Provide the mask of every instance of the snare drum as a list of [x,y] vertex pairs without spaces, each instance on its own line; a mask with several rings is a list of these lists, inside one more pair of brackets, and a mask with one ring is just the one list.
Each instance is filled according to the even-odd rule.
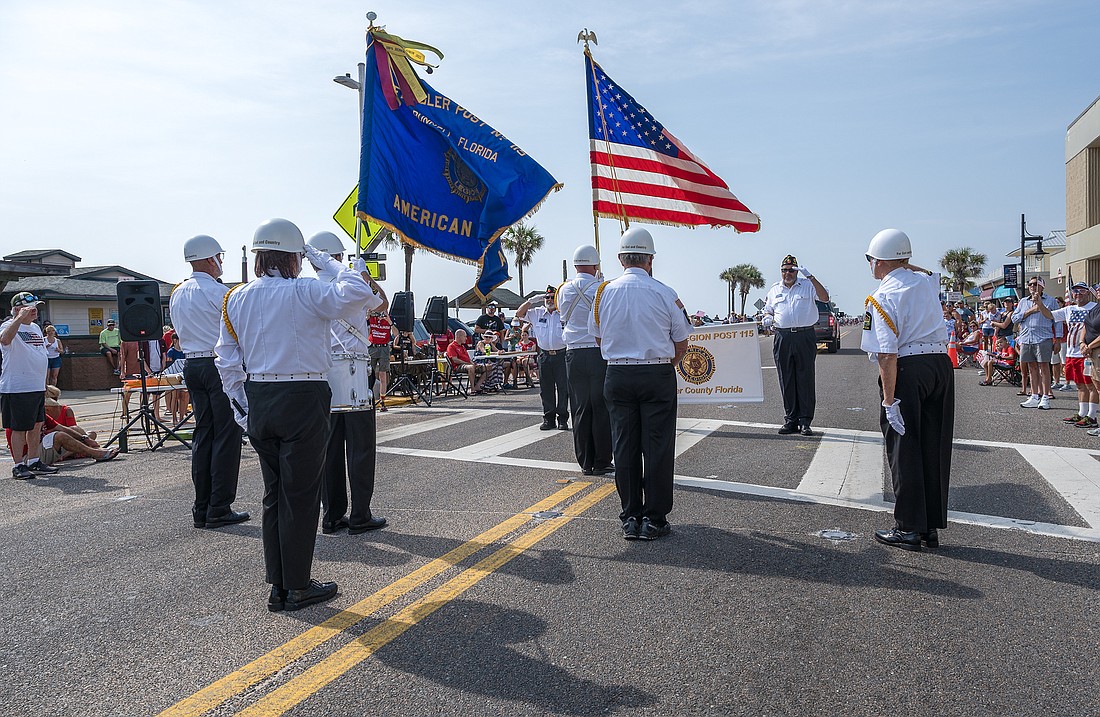
[[372,396],[369,383],[370,379],[370,360],[368,354],[352,353],[332,353],[332,367],[327,375],[331,390],[331,411],[336,412],[370,410],[372,403]]

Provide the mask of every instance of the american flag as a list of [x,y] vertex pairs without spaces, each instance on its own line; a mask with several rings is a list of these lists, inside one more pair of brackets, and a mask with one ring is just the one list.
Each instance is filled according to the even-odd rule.
[[589,126],[594,210],[598,216],[684,226],[731,226],[739,232],[755,232],[760,230],[760,219],[731,193],[726,183],[697,158],[642,106],[612,80],[586,52]]

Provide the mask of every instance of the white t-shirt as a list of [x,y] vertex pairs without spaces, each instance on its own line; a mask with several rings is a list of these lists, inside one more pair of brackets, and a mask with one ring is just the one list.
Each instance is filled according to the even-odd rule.
[[1084,321],[1086,317],[1097,304],[1089,301],[1085,306],[1080,307],[1075,304],[1071,304],[1051,312],[1055,322],[1066,322],[1068,330],[1065,337],[1066,358],[1083,358],[1080,349],[1080,344],[1084,338]]
[[[0,393],[23,393],[39,391],[45,392],[47,365],[47,357],[44,336],[40,327],[33,323],[19,327],[10,345],[0,345],[3,359],[2,373],[0,373]],[[11,318],[0,324],[1,333],[13,322]]]

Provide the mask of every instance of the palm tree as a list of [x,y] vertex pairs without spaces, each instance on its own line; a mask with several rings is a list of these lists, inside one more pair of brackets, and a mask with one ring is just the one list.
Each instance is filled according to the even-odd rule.
[[727,316],[733,313],[734,301],[734,290],[739,278],[735,276],[732,267],[721,272],[718,278],[728,283],[728,305]]
[[530,225],[520,222],[510,227],[502,234],[501,239],[502,246],[515,254],[515,263],[518,272],[519,290],[520,297],[525,295],[524,288],[523,271],[524,267],[529,266],[535,253],[542,248],[545,239],[538,231],[534,225]]
[[739,264],[724,271],[719,275],[720,279],[726,281],[730,284],[730,310],[732,314],[734,288],[736,288],[741,300],[741,307],[740,314],[744,316],[747,297],[752,288],[762,288],[765,284],[765,280],[759,269],[753,264]]
[[987,259],[986,255],[975,251],[969,247],[947,250],[940,260],[941,267],[950,274],[950,279],[945,281],[946,287],[963,293],[974,285],[973,279],[983,274]]
[[385,229],[386,235],[382,242],[384,247],[391,249],[402,248],[404,252],[405,262],[405,291],[411,291],[411,270],[413,258],[413,254],[417,248],[413,245],[402,241],[399,236]]

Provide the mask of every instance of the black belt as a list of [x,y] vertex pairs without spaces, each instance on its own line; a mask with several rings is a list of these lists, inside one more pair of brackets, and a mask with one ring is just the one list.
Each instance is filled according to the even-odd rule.
[[799,327],[789,328],[775,327],[774,330],[780,332],[793,333],[812,330],[816,327],[814,326],[808,326],[804,327]]
[[552,355],[556,355],[560,353],[564,353],[566,349],[550,350],[546,349],[542,349],[541,352],[545,354]]

